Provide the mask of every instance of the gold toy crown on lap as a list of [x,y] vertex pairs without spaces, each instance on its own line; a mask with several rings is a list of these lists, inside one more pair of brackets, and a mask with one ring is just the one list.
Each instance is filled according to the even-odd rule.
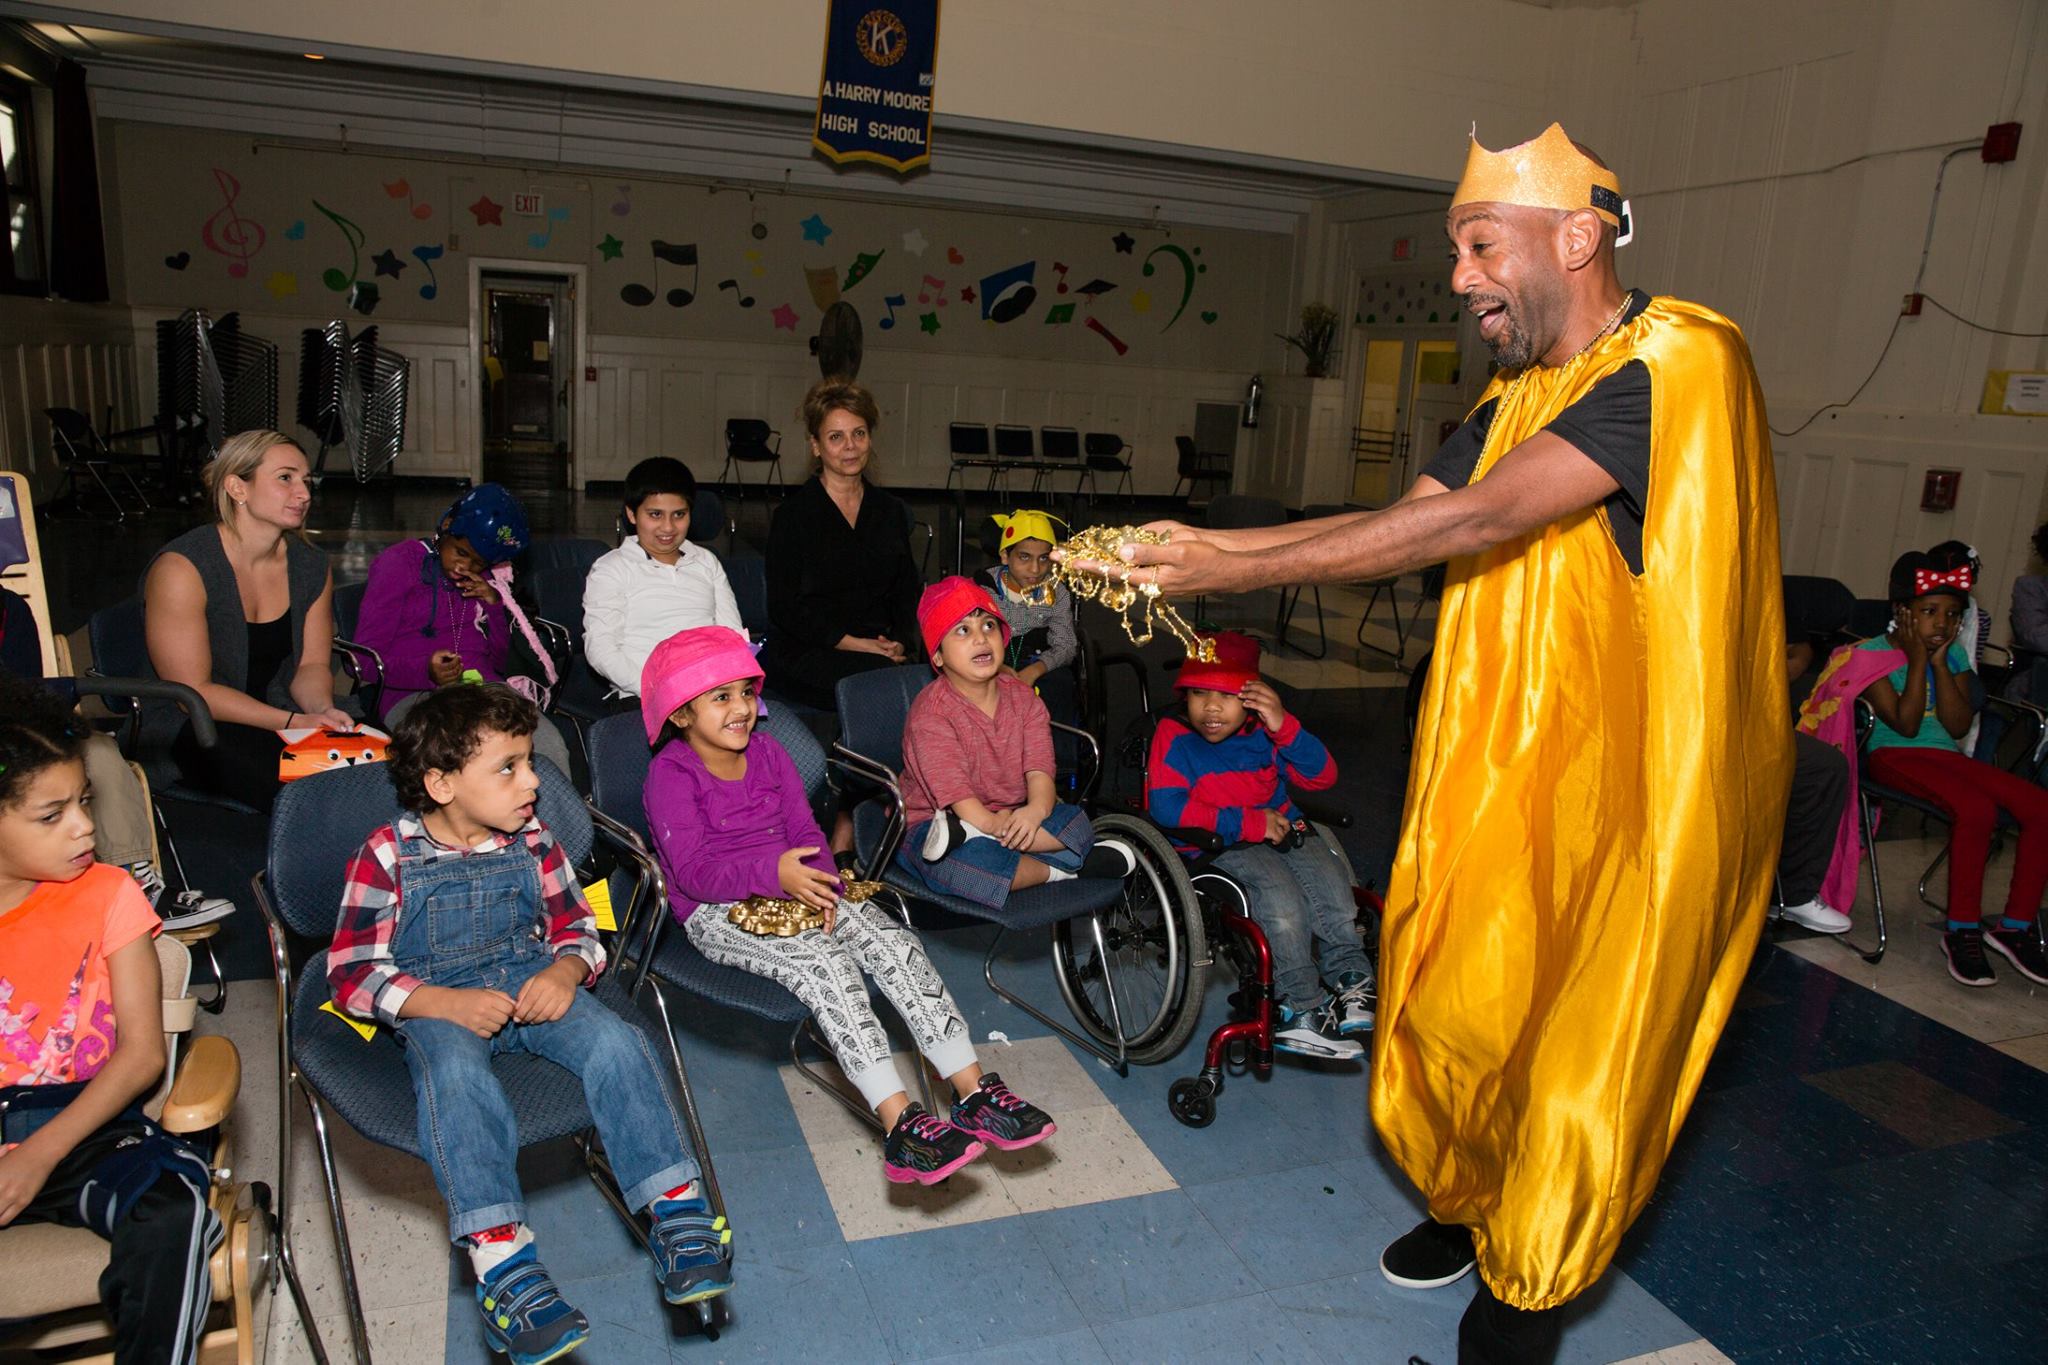
[[[1155,634],[1155,615],[1194,658],[1213,663],[1215,652],[1213,641],[1200,637],[1172,605],[1161,599],[1159,587],[1154,582],[1134,583],[1128,579],[1073,571],[1069,566],[1078,561],[1092,561],[1108,566],[1120,564],[1119,547],[1124,544],[1169,544],[1171,534],[1132,526],[1086,528],[1058,546],[1063,558],[1056,559],[1055,577],[1064,581],[1077,598],[1096,601],[1119,614],[1124,633],[1135,646],[1149,643]],[[1142,635],[1132,623],[1131,609],[1143,599]]]
[[[761,936],[791,937],[810,929],[823,927],[825,920],[824,912],[795,899],[756,896],[733,904],[728,911],[729,921],[744,931]],[[870,900],[883,888],[880,881],[848,880],[843,882],[841,899],[862,902]]]

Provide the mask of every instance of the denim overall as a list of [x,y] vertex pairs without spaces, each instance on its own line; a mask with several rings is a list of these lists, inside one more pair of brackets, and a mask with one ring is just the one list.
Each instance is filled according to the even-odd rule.
[[[577,1075],[627,1206],[635,1211],[698,1175],[647,1037],[581,988],[560,1020],[536,1024],[509,1022],[490,1040],[445,1019],[407,1018],[398,1029],[415,1089],[421,1146],[448,1206],[451,1239],[524,1219],[524,1200],[515,1169],[519,1142],[514,1111],[490,1064],[494,1056],[526,1052],[546,1058]],[[425,838],[401,838],[397,872],[403,902],[392,949],[397,967],[436,987],[496,989],[516,998],[527,981],[554,961],[544,937],[540,865],[522,840],[494,853],[432,858]]]

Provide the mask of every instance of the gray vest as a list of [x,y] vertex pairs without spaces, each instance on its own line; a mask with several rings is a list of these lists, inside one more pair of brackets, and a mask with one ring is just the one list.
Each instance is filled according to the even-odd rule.
[[[239,690],[244,686],[248,663],[248,630],[235,571],[227,557],[216,525],[206,524],[186,532],[163,546],[158,555],[176,553],[194,565],[206,593],[206,621],[211,657],[211,682]],[[295,706],[288,689],[303,652],[304,622],[308,611],[324,590],[328,580],[328,555],[294,536],[284,538],[289,592],[289,616],[292,646],[289,657],[255,695],[266,703],[290,710]]]

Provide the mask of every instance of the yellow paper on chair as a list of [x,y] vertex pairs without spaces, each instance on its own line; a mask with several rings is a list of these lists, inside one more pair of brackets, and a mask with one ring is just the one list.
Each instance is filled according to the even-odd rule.
[[596,926],[600,931],[615,932],[617,928],[608,880],[603,879],[582,889],[594,915]]
[[329,1013],[359,1034],[365,1042],[374,1039],[378,1029],[378,1025],[357,1019],[344,1012],[330,999],[319,1007],[322,1012]]
[[1661,297],[1576,361],[1496,377],[1480,401],[1500,400],[1475,479],[1622,365],[1641,361],[1651,375],[1651,460],[1640,575],[1630,572],[1599,505],[1449,565],[1431,670],[1418,719],[1402,831],[1387,897],[1372,1074],[1372,1115],[1389,1151],[1427,1196],[1433,1217],[1473,1227],[1484,1278],[1505,1303],[1535,1310],[1571,1299],[1598,1278],[1651,1193],[1738,991],[1765,917],[1791,776],[1776,495],[1760,389],[1738,328],[1703,307]]

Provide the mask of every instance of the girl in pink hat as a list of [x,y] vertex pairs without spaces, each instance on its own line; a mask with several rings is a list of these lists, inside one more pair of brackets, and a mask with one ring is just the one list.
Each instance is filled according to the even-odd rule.
[[[744,637],[726,627],[706,626],[680,632],[655,647],[640,678],[643,719],[654,752],[643,796],[655,850],[667,878],[671,908],[691,943],[710,960],[775,980],[808,1005],[845,1075],[875,1110],[885,1129],[884,1168],[891,1181],[935,1184],[993,1145],[1010,1151],[1035,1144],[1056,1131],[1052,1119],[979,1066],[966,1023],[914,932],[871,903],[847,900],[793,760],[772,736],[754,734],[763,671]],[[909,1027],[920,1050],[952,1085],[958,1098],[944,1119],[909,1099],[862,980],[864,970],[880,986]],[[730,920],[731,905],[757,895],[795,899],[822,911],[824,924],[789,937],[757,936]]]

